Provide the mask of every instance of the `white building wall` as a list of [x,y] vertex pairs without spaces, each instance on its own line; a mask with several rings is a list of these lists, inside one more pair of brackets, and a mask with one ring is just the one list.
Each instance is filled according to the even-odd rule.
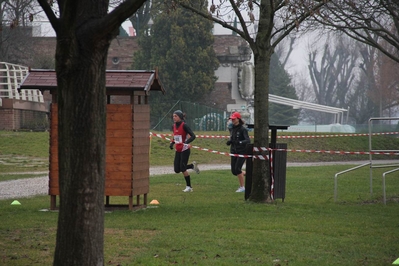
[[228,104],[227,107],[227,111],[229,112],[236,111],[240,111],[246,108],[246,100],[242,98],[239,92],[238,87],[238,66],[233,64],[222,64],[215,72],[215,76],[218,78],[216,82],[221,83],[225,82],[230,83],[231,83],[231,98],[237,103],[233,104]]

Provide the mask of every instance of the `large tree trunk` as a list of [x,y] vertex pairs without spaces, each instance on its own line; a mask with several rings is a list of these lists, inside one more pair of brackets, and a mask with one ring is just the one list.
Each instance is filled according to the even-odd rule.
[[104,199],[105,167],[106,103],[105,76],[106,58],[110,40],[96,42],[88,41],[86,36],[77,37],[73,35],[58,35],[57,40],[56,59],[57,63],[56,68],[58,84],[59,153],[60,210],[59,215],[54,265],[103,265]]
[[104,204],[106,125],[106,95],[105,78],[107,53],[112,39],[117,35],[120,25],[129,17],[140,8],[146,0],[124,0],[108,14],[108,8],[109,0],[102,0],[58,1],[59,13],[55,14],[52,9],[53,1],[37,0],[46,14],[57,35],[56,62],[57,84],[58,122],[58,131],[60,204],[54,265],[104,265],[103,247],[104,229]]
[[[254,147],[268,147],[269,143],[269,133],[268,135],[269,127],[268,111],[269,105],[268,97],[269,87],[269,70],[271,55],[267,54],[265,55],[255,55],[255,88],[256,86],[254,103],[255,107],[254,121]],[[251,195],[250,195],[249,200],[255,202],[268,202],[271,200],[270,193],[270,176],[269,161],[267,160],[255,159],[253,163],[253,171]],[[254,154],[258,154],[255,151]]]
[[[269,138],[269,122],[268,115],[269,103],[268,99],[269,89],[269,73],[271,58],[273,51],[273,47],[271,47],[271,35],[273,24],[273,9],[269,1],[261,1],[261,12],[259,22],[258,31],[256,39],[256,44],[252,43],[251,48],[254,53],[255,77],[255,86],[254,103],[255,107],[254,120],[254,147],[268,147]],[[269,161],[265,160],[255,159],[253,165],[253,172],[251,194],[248,200],[255,202],[267,202],[271,201],[270,190],[270,178]]]

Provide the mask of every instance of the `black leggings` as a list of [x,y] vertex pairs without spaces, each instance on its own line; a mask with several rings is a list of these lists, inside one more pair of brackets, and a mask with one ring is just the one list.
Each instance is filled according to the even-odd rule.
[[185,172],[187,169],[191,169],[192,167],[191,165],[191,168],[187,166],[190,154],[190,149],[188,149],[182,152],[175,152],[174,165],[174,169],[175,173]]
[[232,174],[236,176],[242,173],[242,170],[241,170],[245,161],[245,158],[243,157],[238,157],[232,156],[231,159],[231,170]]

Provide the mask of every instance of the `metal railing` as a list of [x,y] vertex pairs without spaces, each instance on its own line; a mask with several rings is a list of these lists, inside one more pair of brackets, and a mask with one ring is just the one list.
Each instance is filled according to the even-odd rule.
[[361,168],[368,165],[371,165],[371,162],[369,162],[364,164],[345,170],[340,172],[339,172],[335,174],[334,183],[334,201],[337,201],[338,191],[338,176],[345,173]]
[[386,193],[385,178],[386,175],[392,173],[396,171],[399,171],[399,168],[397,168],[392,170],[391,170],[383,173],[383,199],[384,205],[386,205]]
[[[372,157],[373,153],[384,152],[399,152],[399,150],[381,150],[373,149],[372,135],[372,131],[373,121],[395,120],[399,120],[399,117],[381,117],[377,118],[370,118],[369,121],[369,162],[349,169],[340,172],[335,174],[334,187],[334,200],[337,201],[338,191],[338,176],[345,173],[361,168],[368,165],[370,166],[369,172],[370,184],[370,197],[373,193],[373,176],[372,172],[373,168],[378,168],[395,167],[399,166],[398,162],[386,165],[377,165],[373,163],[373,159]],[[386,204],[385,175],[399,170],[399,169],[394,169],[383,173],[383,188],[384,200],[384,204]]]

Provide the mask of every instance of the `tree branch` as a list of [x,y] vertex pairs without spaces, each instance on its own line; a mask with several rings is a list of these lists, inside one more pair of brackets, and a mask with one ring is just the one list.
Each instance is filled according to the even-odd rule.
[[283,32],[272,44],[272,47],[276,47],[281,41],[295,29],[304,21],[309,17],[316,13],[317,9],[318,10],[329,2],[331,0],[328,0],[324,1],[315,1],[319,3],[308,11],[301,15],[298,20],[294,20],[288,24],[288,29],[286,26],[279,29],[274,32],[272,36],[276,36],[278,33]]
[[235,13],[238,18],[243,29],[243,32],[245,37],[242,37],[246,40],[248,40],[252,39],[250,35],[249,34],[248,29],[246,25],[245,21],[240,11],[234,1],[235,0],[229,0],[232,7]]
[[101,33],[100,38],[105,35],[107,35],[118,29],[123,22],[128,18],[134,14],[147,0],[126,0],[119,5],[112,11],[100,20],[100,22],[98,23],[95,31]]
[[50,22],[52,26],[56,33],[59,29],[60,25],[59,19],[56,17],[47,0],[37,0],[39,4],[42,8]]
[[[245,32],[240,30],[237,28],[232,26],[223,20],[217,18],[212,16],[211,14],[203,12],[192,7],[191,6],[179,1],[179,5],[186,9],[191,11],[196,14],[219,24],[223,27],[231,30],[235,32],[239,35],[245,40],[249,42],[249,43],[254,42],[252,38],[249,35],[247,31]],[[245,26],[245,22],[240,14],[239,18],[240,22],[243,21]],[[247,30],[246,27],[242,27],[244,28]]]
[[123,22],[129,17],[135,13],[146,1],[147,0],[126,0],[119,5],[105,17],[105,20],[107,20],[107,22],[114,22],[118,24],[122,23]]
[[[397,10],[398,4],[394,1],[370,1],[364,0],[356,2],[344,0],[339,3],[332,2],[327,12],[319,17],[315,17],[315,20],[330,29],[338,30],[344,33],[358,41],[376,48],[393,60],[399,63],[399,57],[397,53],[399,49],[399,40],[398,36],[399,28],[399,15]],[[380,44],[383,39],[390,47],[395,49],[395,53],[391,51],[386,47]]]

